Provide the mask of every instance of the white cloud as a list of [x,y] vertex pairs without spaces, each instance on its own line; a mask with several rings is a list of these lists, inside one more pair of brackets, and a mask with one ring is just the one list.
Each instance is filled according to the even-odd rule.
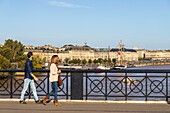
[[56,1],[55,0],[47,2],[51,5],[59,7],[70,8],[87,8],[88,9],[92,7],[90,7],[81,5],[68,3],[69,2]]

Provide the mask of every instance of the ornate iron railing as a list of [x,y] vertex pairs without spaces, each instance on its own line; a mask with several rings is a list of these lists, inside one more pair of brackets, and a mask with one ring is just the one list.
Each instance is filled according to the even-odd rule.
[[[95,100],[142,100],[146,101],[151,100],[163,100],[168,101],[170,88],[169,86],[170,80],[170,75],[169,77],[170,70],[132,70],[127,70],[62,70],[61,76],[63,80],[63,85],[59,87],[59,91],[58,92],[59,98],[66,99],[74,99]],[[0,70],[0,98],[19,98],[21,91],[23,87],[24,71],[22,70]],[[49,79],[49,70],[35,70],[34,73],[40,79],[36,83],[35,81],[38,94],[39,97],[44,96],[49,93],[51,89]],[[26,98],[32,98],[32,92],[30,87],[26,93]]]

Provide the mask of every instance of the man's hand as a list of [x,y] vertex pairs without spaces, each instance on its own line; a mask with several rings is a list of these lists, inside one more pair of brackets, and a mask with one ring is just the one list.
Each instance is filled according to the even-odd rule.
[[36,81],[40,80],[36,77],[33,79]]
[[34,78],[35,81],[38,81],[38,78],[33,74],[30,75]]

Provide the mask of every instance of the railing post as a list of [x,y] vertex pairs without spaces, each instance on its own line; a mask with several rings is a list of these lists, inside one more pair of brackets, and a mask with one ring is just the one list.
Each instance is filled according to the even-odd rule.
[[146,81],[145,82],[146,86],[145,87],[145,101],[149,100],[147,99],[148,97],[148,90],[147,92],[148,88],[148,81],[147,83],[148,79],[147,81],[148,77],[146,72],[145,75],[146,73],[145,77]]
[[10,72],[10,98],[13,98],[13,74],[14,73]]
[[48,71],[47,74],[47,93],[48,95],[50,91],[49,87],[50,87],[49,77],[50,75]]
[[88,76],[86,72],[86,98],[85,98],[87,101],[88,97]]
[[74,100],[83,100],[83,73],[79,73],[75,72],[76,73],[71,73],[71,99]]
[[168,73],[166,73],[166,100],[169,104],[168,100],[169,101],[168,88]]
[[107,78],[108,80],[107,72],[105,72],[105,99],[106,101],[108,96],[107,91]]
[[69,92],[68,85],[69,81],[68,80],[68,73],[66,73],[66,99],[70,98],[69,97],[69,93],[67,92]]
[[128,98],[127,91],[128,91],[127,86],[127,78],[128,80],[127,72],[125,72],[125,101],[127,101],[127,96]]

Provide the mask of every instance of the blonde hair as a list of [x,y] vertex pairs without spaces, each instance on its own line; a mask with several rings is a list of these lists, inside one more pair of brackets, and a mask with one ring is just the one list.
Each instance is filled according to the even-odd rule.
[[55,63],[57,67],[58,65],[59,64],[54,61],[54,59],[59,56],[57,55],[53,55],[51,58],[51,62],[49,62],[47,68],[49,69],[52,63]]
[[51,59],[51,63],[57,63],[53,60],[57,57],[59,56],[57,55],[53,55]]

